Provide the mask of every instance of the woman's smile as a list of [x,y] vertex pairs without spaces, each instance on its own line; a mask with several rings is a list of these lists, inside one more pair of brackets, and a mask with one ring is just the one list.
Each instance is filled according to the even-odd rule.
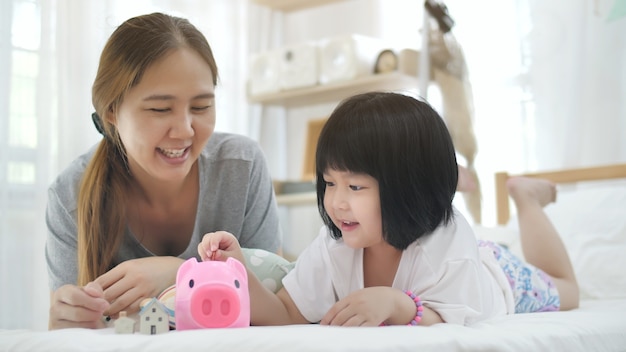
[[166,162],[175,164],[185,162],[188,158],[190,153],[191,147],[180,149],[172,149],[156,148],[157,152],[161,155]]

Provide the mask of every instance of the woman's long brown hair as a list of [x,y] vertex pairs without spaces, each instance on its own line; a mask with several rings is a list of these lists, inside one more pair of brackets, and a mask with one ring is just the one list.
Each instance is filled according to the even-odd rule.
[[208,64],[213,74],[213,84],[217,85],[218,75],[217,67],[210,46],[202,33],[185,19],[159,13],[153,13],[132,18],[126,21],[115,30],[107,42],[102,52],[96,77],[92,89],[92,102],[100,118],[104,137],[98,146],[93,157],[87,166],[80,186],[78,198],[78,276],[77,281],[78,285],[84,285],[111,269],[116,264],[115,256],[123,240],[127,225],[127,198],[133,179],[128,167],[124,147],[115,126],[111,122],[112,118],[111,114],[117,110],[128,90],[138,84],[144,72],[151,64],[176,48],[185,47],[191,48],[200,54]]

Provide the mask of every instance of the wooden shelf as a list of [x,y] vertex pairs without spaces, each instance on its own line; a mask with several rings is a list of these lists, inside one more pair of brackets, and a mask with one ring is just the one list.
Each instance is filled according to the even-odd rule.
[[252,0],[252,2],[262,6],[265,6],[275,10],[286,12],[296,11],[320,6],[327,4],[336,3],[341,2],[346,0]]
[[317,196],[316,192],[303,192],[301,193],[297,193],[277,195],[276,198],[277,203],[279,206],[284,205],[315,205],[317,202]]
[[337,82],[330,84],[290,90],[275,93],[252,96],[248,95],[248,102],[269,105],[275,105],[287,107],[296,107],[314,104],[332,102],[336,102],[355,94],[374,90],[397,91],[414,89],[416,92],[419,88],[419,80],[417,77],[398,72],[389,73],[366,76],[349,81]]

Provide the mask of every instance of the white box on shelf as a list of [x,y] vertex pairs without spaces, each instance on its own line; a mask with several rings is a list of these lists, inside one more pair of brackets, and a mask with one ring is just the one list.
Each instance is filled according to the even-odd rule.
[[404,48],[399,51],[398,58],[398,71],[408,75],[417,76],[419,72],[419,67],[420,53],[417,49]]
[[387,49],[384,42],[380,39],[354,34],[327,39],[320,41],[320,76],[319,80],[321,84],[326,84],[339,81],[351,80],[360,77],[373,74],[377,57],[383,50]]
[[265,94],[275,93],[280,91],[280,68],[279,63],[281,52],[278,50],[272,50],[260,53],[251,56],[250,62],[248,86],[249,96],[255,96]]
[[279,65],[280,69],[280,86],[282,90],[286,90],[314,86],[318,84],[318,48],[316,43],[305,43],[284,47],[280,51]]

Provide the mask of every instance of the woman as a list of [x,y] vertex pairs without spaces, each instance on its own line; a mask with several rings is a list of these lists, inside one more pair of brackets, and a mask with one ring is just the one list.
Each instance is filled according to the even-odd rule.
[[92,92],[92,99],[96,112],[92,117],[97,128],[104,137],[96,147],[74,161],[50,186],[46,219],[49,230],[46,251],[51,291],[50,329],[73,327],[103,328],[103,316],[115,316],[121,311],[136,312],[142,299],[153,297],[174,283],[178,267],[184,260],[197,255],[197,247],[205,233],[222,230],[235,234],[243,246],[280,252],[281,238],[276,205],[270,177],[264,157],[257,144],[246,137],[215,132],[215,89],[218,71],[211,49],[205,38],[188,20],[157,13],[130,18],[114,31],[103,50]]

